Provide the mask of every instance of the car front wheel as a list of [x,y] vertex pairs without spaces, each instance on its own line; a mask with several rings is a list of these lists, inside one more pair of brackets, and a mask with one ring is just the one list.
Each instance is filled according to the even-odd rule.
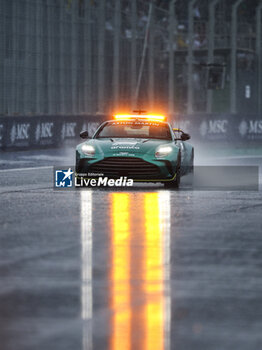
[[178,159],[176,170],[176,175],[174,180],[168,181],[164,183],[165,188],[173,188],[178,189],[180,185],[181,171],[181,155],[179,152]]

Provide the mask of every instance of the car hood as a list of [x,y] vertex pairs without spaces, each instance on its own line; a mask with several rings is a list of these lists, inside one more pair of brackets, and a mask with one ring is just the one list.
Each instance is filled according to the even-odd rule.
[[172,141],[164,140],[152,139],[130,138],[112,138],[110,139],[93,139],[87,142],[88,144],[92,144],[98,151],[104,153],[104,155],[114,155],[135,154],[139,154],[154,153],[157,147],[168,144],[172,143]]

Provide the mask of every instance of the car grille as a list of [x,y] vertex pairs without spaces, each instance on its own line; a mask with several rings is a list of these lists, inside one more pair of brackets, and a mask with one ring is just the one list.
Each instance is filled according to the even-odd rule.
[[88,170],[92,172],[103,173],[104,175],[114,177],[125,176],[136,179],[141,179],[144,177],[151,179],[158,178],[161,174],[159,168],[155,165],[145,161],[143,159],[130,157],[109,157],[92,165]]

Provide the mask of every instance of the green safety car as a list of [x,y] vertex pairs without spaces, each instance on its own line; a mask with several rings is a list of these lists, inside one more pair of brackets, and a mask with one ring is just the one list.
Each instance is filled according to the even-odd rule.
[[105,176],[112,178],[126,177],[138,182],[159,182],[163,183],[168,187],[178,188],[180,183],[180,177],[188,173],[193,171],[194,155],[194,148],[186,141],[190,139],[190,135],[184,132],[180,129],[172,129],[171,125],[165,121],[165,116],[152,115],[148,115],[140,114],[120,115],[114,116],[114,119],[103,122],[98,128],[92,137],[89,136],[87,131],[80,132],[80,137],[87,140],[76,147],[76,172],[78,176]]

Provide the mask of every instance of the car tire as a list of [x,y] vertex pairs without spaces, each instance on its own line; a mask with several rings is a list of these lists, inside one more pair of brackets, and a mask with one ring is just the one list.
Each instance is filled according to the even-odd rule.
[[77,173],[81,173],[81,169],[78,163],[75,165],[75,172]]
[[179,152],[177,165],[176,170],[176,176],[174,180],[170,181],[164,183],[165,188],[169,188],[178,189],[180,185],[181,171],[181,153]]
[[191,158],[190,173],[194,173],[194,148],[192,149]]

